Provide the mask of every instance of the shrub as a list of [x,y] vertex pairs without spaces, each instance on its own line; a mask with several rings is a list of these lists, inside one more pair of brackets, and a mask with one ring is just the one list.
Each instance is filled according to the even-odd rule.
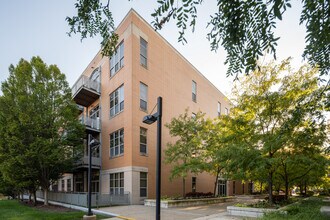
[[[284,203],[282,202],[286,201],[285,195],[273,195],[273,201],[275,204]],[[267,200],[268,202],[269,198],[268,196],[264,198],[266,199],[264,200]]]
[[213,197],[213,193],[211,192],[206,193],[202,192],[190,192],[186,194],[186,197],[191,198],[206,198]]
[[314,194],[314,192],[312,191],[307,191],[306,195],[309,196],[313,196]]

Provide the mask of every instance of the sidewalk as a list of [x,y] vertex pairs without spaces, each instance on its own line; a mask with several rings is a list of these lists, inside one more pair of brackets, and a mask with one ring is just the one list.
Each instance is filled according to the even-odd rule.
[[[187,207],[169,208],[168,209],[164,208],[161,209],[161,220],[190,220],[192,219],[197,220],[237,220],[244,219],[243,217],[229,216],[226,211],[226,207],[237,203],[239,201],[233,201],[235,202],[230,202],[200,206]],[[148,207],[141,205],[131,205],[129,206],[122,206],[106,207],[98,209],[104,212],[109,212],[118,214],[119,216],[115,218],[110,218],[109,220],[121,219],[136,220],[155,220],[155,207]]]

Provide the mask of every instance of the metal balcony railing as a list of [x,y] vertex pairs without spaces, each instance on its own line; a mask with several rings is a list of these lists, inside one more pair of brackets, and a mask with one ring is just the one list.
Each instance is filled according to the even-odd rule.
[[93,103],[93,102],[99,98],[101,90],[100,89],[100,83],[99,81],[91,80],[88,76],[82,75],[73,86],[72,89],[72,94],[74,101],[78,104],[86,107]]
[[97,130],[101,130],[101,122],[100,118],[92,118],[84,116],[80,117],[80,119],[81,123],[85,125],[87,128],[91,128]]
[[92,80],[87,76],[83,75],[82,75],[73,86],[72,88],[72,92],[73,96],[75,95],[80,88],[84,87],[88,89],[94,90],[95,92],[100,93],[100,82]]

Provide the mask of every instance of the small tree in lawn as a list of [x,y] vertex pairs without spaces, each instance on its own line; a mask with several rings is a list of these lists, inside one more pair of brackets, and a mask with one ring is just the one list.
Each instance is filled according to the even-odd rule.
[[41,186],[44,192],[45,204],[48,205],[48,190],[51,182],[59,178],[65,172],[71,169],[76,159],[74,151],[81,152],[82,140],[84,133],[83,125],[77,119],[77,109],[75,104],[72,100],[71,91],[63,73],[54,65],[47,66],[39,57],[33,57],[30,62],[22,59],[17,66],[11,65],[9,69],[10,75],[8,79],[2,83],[1,87],[3,94],[1,99],[0,116],[0,129],[1,133],[0,152],[2,159],[0,168],[4,176],[15,181],[17,171],[20,172],[20,178],[17,179],[17,183],[22,179],[32,182]]
[[205,122],[203,113],[199,112],[193,117],[188,113],[187,109],[184,114],[180,115],[176,118],[173,118],[171,122],[166,125],[170,132],[171,136],[178,139],[173,143],[168,143],[165,152],[165,162],[172,166],[170,177],[170,179],[181,177],[183,182],[182,183],[182,194],[184,198],[186,194],[185,187],[185,179],[188,173],[193,173],[197,174],[205,170],[204,156],[203,147],[203,134],[205,131]]

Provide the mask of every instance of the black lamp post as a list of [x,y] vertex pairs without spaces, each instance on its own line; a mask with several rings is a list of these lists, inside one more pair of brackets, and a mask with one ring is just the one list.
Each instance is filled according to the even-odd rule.
[[161,189],[161,134],[162,114],[162,97],[158,97],[157,102],[157,113],[156,113],[152,115],[148,115],[143,118],[143,123],[150,124],[155,123],[153,122],[157,121],[157,145],[156,166],[156,220],[160,220],[160,209]]
[[92,173],[92,149],[99,145],[100,143],[99,141],[95,139],[92,135],[89,134],[88,137],[88,152],[89,158],[88,175],[88,211],[87,216],[93,216],[93,212],[91,210],[91,193],[92,189],[91,185]]

